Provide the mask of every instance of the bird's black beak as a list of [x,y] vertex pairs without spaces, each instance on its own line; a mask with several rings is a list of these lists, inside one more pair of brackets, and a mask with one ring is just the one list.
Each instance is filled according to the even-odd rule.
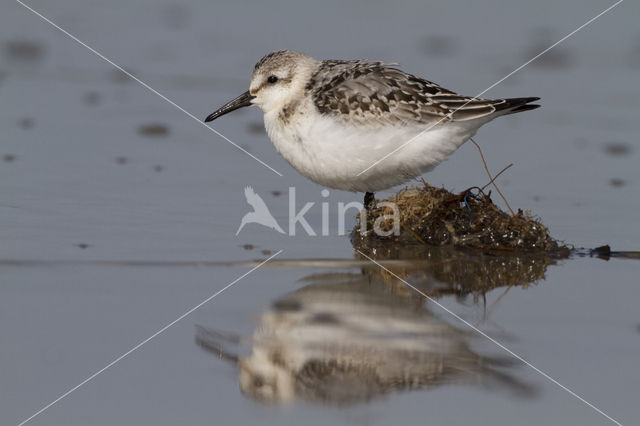
[[213,121],[215,119],[230,112],[240,108],[252,105],[251,101],[256,97],[252,95],[248,91],[227,103],[223,106],[208,116],[204,121],[207,122]]

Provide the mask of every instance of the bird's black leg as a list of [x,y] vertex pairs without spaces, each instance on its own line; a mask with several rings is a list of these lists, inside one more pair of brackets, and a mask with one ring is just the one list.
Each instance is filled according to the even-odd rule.
[[375,200],[374,195],[374,193],[370,192],[366,192],[364,196],[364,208],[367,210],[372,210],[370,209],[374,207]]

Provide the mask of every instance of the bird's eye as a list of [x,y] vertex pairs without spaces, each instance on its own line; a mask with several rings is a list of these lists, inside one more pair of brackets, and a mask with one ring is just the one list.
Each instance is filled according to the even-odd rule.
[[273,84],[277,82],[278,81],[278,77],[274,75],[272,75],[268,77],[267,80],[268,83]]

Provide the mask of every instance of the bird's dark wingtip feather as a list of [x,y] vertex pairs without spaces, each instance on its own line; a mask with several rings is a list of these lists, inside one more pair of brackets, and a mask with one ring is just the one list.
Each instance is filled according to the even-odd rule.
[[511,113],[515,113],[525,111],[536,109],[540,107],[542,105],[534,104],[527,104],[516,108],[510,111]]
[[526,97],[522,98],[513,98],[505,99],[503,103],[496,105],[496,111],[504,111],[508,114],[530,110],[532,110],[540,107],[540,105],[534,104],[529,103],[540,100],[540,97]]

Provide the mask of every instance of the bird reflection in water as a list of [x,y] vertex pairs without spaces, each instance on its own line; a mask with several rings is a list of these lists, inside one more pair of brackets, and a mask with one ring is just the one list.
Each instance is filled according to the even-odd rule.
[[533,387],[516,379],[508,370],[519,367],[513,359],[482,356],[471,348],[472,339],[478,339],[472,331],[457,328],[431,312],[430,304],[416,294],[389,284],[380,273],[365,269],[362,274],[334,273],[313,275],[303,278],[309,284],[274,302],[271,308],[262,314],[259,325],[250,340],[251,352],[248,356],[239,357],[231,348],[240,351],[241,338],[198,326],[196,340],[199,345],[219,357],[233,362],[240,370],[239,382],[241,392],[255,400],[277,404],[301,400],[318,403],[344,405],[368,401],[392,392],[431,388],[453,383],[460,383],[491,388],[505,388],[511,394],[530,397],[535,393]]

